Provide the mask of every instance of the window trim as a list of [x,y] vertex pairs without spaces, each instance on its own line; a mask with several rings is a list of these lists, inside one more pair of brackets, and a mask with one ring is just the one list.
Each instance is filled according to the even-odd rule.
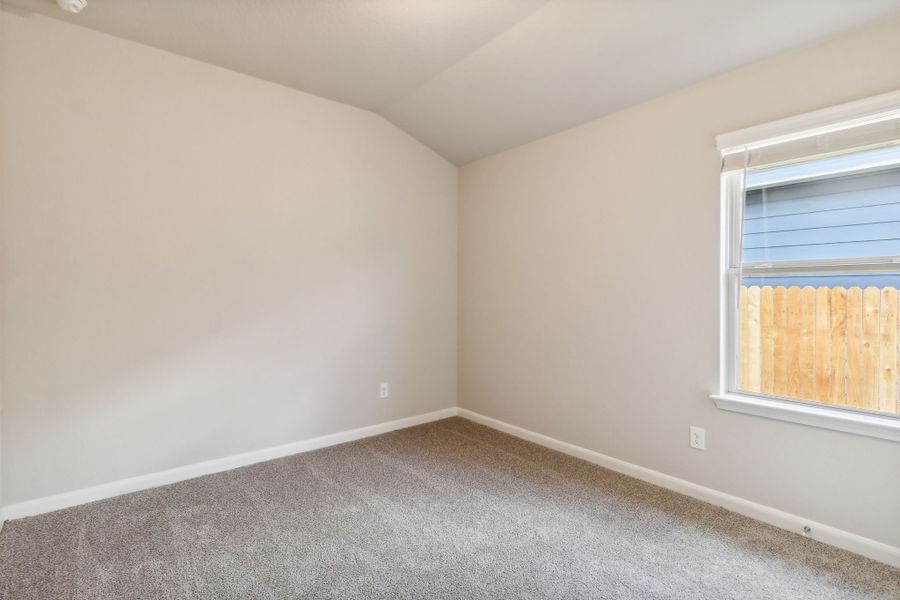
[[[737,347],[740,315],[737,306],[741,273],[741,257],[744,173],[741,169],[721,173],[720,235],[720,364],[719,391],[709,395],[719,409],[887,440],[900,442],[900,417],[744,391],[738,389],[739,357]],[[731,148],[753,146],[801,136],[811,131],[826,131],[843,127],[850,122],[863,120],[873,115],[900,110],[900,90],[878,96],[718,136],[717,147],[726,155]],[[779,263],[752,262],[744,265],[744,270],[756,275],[847,271],[860,272],[900,272],[900,257],[885,256],[860,259],[845,259],[806,261],[787,261]]]
[[777,397],[772,397],[743,392],[739,393],[730,392],[710,395],[718,409],[724,410],[855,434],[900,442],[900,419],[891,416],[858,411]]

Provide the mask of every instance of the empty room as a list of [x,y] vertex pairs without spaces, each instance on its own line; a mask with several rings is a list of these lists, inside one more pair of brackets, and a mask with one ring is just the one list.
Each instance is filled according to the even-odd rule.
[[305,599],[900,600],[900,0],[0,0],[0,600],[296,600]]

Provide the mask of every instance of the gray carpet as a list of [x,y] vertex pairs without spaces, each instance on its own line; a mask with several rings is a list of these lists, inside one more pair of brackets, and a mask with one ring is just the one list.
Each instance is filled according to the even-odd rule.
[[442,598],[473,599],[592,598],[615,599],[900,599],[900,571],[542,448],[457,418],[355,442],[5,524],[0,537],[0,597],[7,599],[161,599]]

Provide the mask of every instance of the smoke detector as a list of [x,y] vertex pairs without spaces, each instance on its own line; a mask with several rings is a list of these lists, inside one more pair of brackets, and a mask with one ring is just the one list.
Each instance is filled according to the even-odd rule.
[[59,7],[68,12],[77,14],[81,12],[85,8],[87,4],[87,0],[56,0]]

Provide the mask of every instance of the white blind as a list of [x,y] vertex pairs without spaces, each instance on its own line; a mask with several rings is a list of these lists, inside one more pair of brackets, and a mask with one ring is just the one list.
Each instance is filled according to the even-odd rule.
[[900,111],[895,111],[857,124],[849,122],[844,125],[836,124],[833,129],[823,132],[811,131],[806,137],[802,133],[751,143],[741,146],[723,149],[723,172],[744,168],[753,169],[769,167],[803,160],[807,160],[887,145],[900,144]]

